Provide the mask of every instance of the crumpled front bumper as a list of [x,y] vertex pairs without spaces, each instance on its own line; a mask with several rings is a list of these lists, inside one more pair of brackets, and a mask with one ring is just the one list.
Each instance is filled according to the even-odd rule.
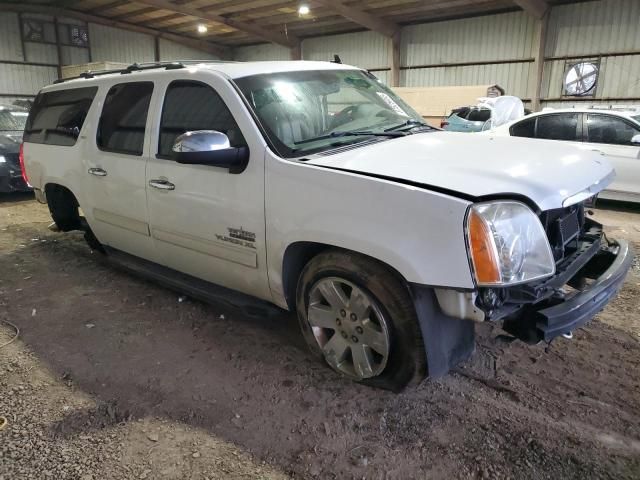
[[627,241],[621,240],[602,245],[598,251],[569,281],[573,291],[555,296],[543,302],[526,306],[515,315],[505,320],[503,326],[504,330],[526,341],[535,342],[543,340],[548,342],[558,336],[572,331],[588,322],[610,302],[623,285],[626,275],[632,264],[634,255]]

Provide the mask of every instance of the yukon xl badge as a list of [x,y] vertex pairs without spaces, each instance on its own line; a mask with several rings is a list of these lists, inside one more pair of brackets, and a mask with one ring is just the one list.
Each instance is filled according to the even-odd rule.
[[218,240],[254,249],[255,249],[255,245],[256,235],[254,232],[245,231],[242,227],[238,228],[227,227],[228,235],[224,235],[216,234],[216,237]]

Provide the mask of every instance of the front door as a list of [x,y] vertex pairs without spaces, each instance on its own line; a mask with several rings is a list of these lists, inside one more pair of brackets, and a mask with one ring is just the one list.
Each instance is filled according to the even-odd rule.
[[107,87],[100,87],[108,89],[100,117],[95,139],[89,139],[84,157],[87,164],[82,174],[86,179],[88,204],[85,212],[94,233],[101,243],[147,259],[152,259],[153,246],[149,231],[146,195],[145,171],[149,148],[149,142],[146,136],[149,107],[154,88],[154,82],[126,82]]
[[640,130],[629,122],[617,116],[598,113],[588,113],[586,117],[586,140],[607,155],[616,170],[616,177],[607,190],[617,193],[631,193],[635,195],[640,195],[640,146],[631,143],[632,137],[640,134]]
[[[241,101],[226,81],[213,75],[205,82],[182,79],[167,80],[165,94],[158,108],[161,113],[152,149],[154,153],[147,166],[147,194],[151,233],[158,262],[171,268],[208,281],[266,299],[270,299],[266,268],[264,202],[264,159],[265,147]],[[230,173],[229,169],[214,166],[178,164],[170,158],[175,138],[186,131],[215,130],[227,135],[232,146],[249,146],[250,160],[245,170],[239,173]]]

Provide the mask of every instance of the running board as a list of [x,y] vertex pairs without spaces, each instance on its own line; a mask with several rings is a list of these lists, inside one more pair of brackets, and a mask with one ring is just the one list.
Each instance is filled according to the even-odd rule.
[[107,254],[105,258],[108,263],[137,276],[143,277],[170,289],[186,295],[192,298],[211,304],[223,304],[229,307],[241,310],[246,316],[254,318],[270,318],[284,314],[283,310],[268,302],[191,276],[109,247],[104,247]]

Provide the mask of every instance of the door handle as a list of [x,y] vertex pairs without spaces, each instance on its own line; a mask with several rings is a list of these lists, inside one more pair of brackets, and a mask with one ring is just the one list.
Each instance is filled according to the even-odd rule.
[[156,179],[149,181],[149,186],[159,189],[164,190],[173,190],[175,189],[175,185],[166,180]]
[[107,176],[107,171],[99,167],[93,167],[95,168],[90,168],[88,169],[88,173],[93,175],[103,177],[103,176]]

